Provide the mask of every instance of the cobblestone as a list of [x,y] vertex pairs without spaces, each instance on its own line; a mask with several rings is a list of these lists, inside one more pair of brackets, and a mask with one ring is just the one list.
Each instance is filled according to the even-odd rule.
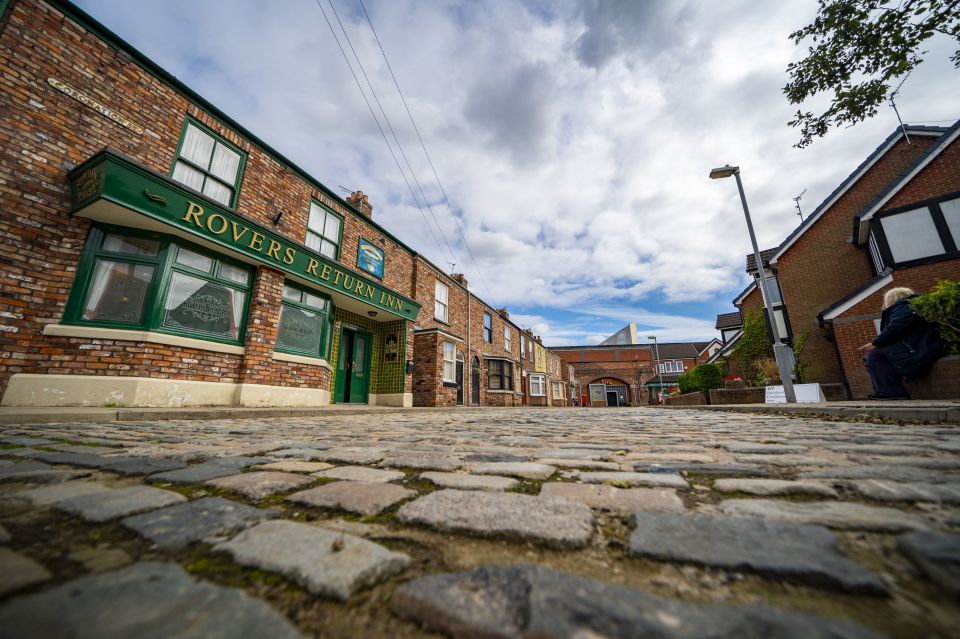
[[[0,607],[0,635],[18,632],[27,616],[54,609],[47,635],[68,635],[81,627],[104,636],[178,636],[191,615],[213,615],[226,635],[251,613],[249,636],[257,636],[258,620],[271,616],[285,623],[259,635],[422,636],[423,626],[466,636],[627,636],[644,633],[662,636],[870,636],[860,624],[897,638],[952,635],[960,621],[957,599],[960,463],[960,427],[942,424],[908,426],[703,411],[485,408],[481,410],[378,411],[368,415],[332,410],[329,415],[264,419],[0,425],[0,513],[4,549],[32,561],[50,577],[7,595]],[[360,541],[404,559],[381,571],[349,558]],[[550,471],[505,477],[503,468],[534,469],[540,464]],[[64,602],[66,588],[88,608]],[[476,474],[484,466],[498,474]]]

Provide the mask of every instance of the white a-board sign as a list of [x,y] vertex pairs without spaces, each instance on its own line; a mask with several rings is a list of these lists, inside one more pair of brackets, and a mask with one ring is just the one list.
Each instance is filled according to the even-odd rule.
[[[812,403],[827,402],[819,383],[811,383],[809,384],[800,384],[794,385],[794,389],[797,403]],[[786,403],[786,398],[783,386],[766,386],[765,403],[769,404]]]

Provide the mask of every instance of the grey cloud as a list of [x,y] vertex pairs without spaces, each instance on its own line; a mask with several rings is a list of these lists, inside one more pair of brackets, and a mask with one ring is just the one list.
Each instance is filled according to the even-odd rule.
[[586,29],[576,42],[575,49],[578,60],[584,65],[597,69],[619,54],[635,51],[649,56],[672,50],[682,42],[685,29],[691,18],[692,11],[689,5],[670,2],[635,0],[594,0],[583,7],[582,16]]
[[504,70],[493,69],[473,86],[466,98],[464,113],[468,120],[485,133],[492,148],[508,149],[515,163],[523,165],[536,160],[545,150],[550,125],[549,110],[554,90],[552,74],[545,63],[534,63],[522,66],[511,73]]

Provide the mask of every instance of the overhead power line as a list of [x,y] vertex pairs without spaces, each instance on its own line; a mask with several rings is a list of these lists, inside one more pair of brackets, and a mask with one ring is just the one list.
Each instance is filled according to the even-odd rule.
[[456,264],[456,251],[447,238],[438,220],[417,176],[404,151],[403,147],[377,94],[354,47],[334,5],[332,0],[327,0],[330,6],[365,81],[396,144],[402,158],[422,198],[423,202],[430,214],[453,259],[447,261],[451,266]]
[[418,140],[438,185],[444,201],[455,223],[462,241],[475,267],[488,296],[492,295],[482,272],[455,213],[422,137],[413,117],[410,109],[386,53],[363,2],[363,0],[359,0],[360,5],[385,61],[387,67],[412,125],[417,136]]
[[416,197],[412,187],[403,170],[381,124],[374,111],[342,45],[339,38],[322,5],[320,0],[315,0],[334,38],[364,100],[371,115],[374,119],[381,134],[390,151],[392,157],[420,211],[429,230],[442,256],[446,261],[446,255],[437,237]]

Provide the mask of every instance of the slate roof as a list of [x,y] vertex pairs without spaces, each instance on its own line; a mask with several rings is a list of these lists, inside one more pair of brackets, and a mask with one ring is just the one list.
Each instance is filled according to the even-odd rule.
[[742,322],[743,324],[740,312],[730,312],[732,313],[717,314],[716,324],[715,328],[719,330],[723,330],[742,327]]
[[[779,250],[779,246],[772,248],[761,250],[760,255],[764,267],[768,266],[770,258]],[[757,271],[755,257],[753,253],[751,253],[746,255],[746,271],[749,273],[753,273]]]
[[699,355],[699,351],[694,343],[658,343],[659,360],[663,361],[665,360],[686,359],[696,359]]
[[[902,130],[898,127],[826,197],[808,217],[789,234],[777,249],[777,253],[789,246],[797,237],[801,235],[813,224],[817,221],[823,212],[833,204],[835,198],[844,192],[858,177],[861,171],[871,164],[881,155],[891,143],[902,135]],[[905,125],[906,133],[945,133],[949,128],[942,127],[919,125]]]

